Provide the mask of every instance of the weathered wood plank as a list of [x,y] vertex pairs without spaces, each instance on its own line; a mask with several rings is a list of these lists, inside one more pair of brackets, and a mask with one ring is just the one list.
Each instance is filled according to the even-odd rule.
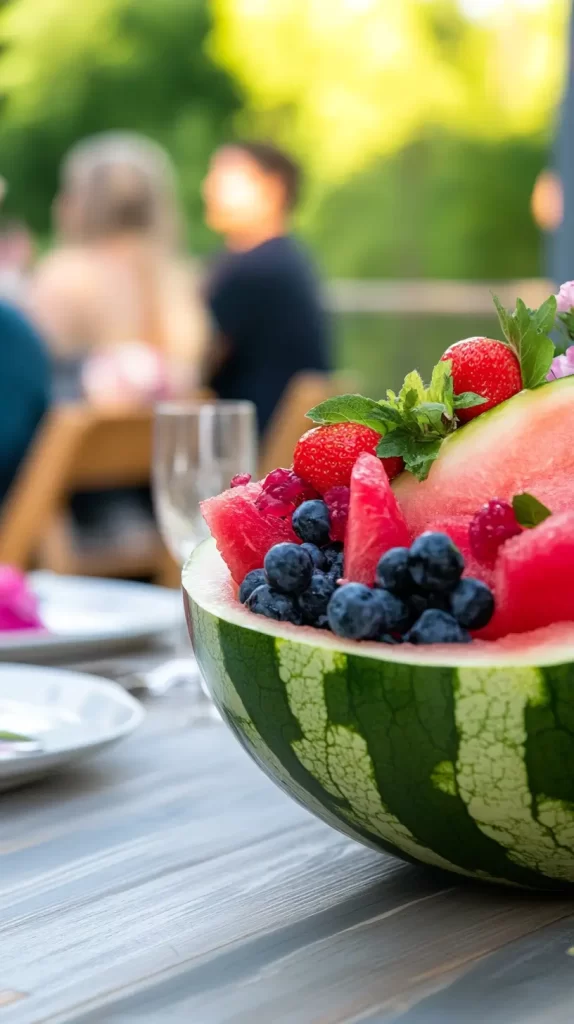
[[255,1021],[271,1024],[297,1024],[301,1021],[341,1024],[357,1020],[377,1006],[388,1014],[436,987],[441,976],[454,977],[488,950],[502,945],[568,913],[572,906],[535,901],[527,904],[494,893],[486,895],[468,887],[433,893],[392,908],[378,899],[363,920],[349,922],[339,917],[338,928],[325,933],[314,915],[304,921],[303,927],[276,927],[272,934],[259,935],[187,965],[184,970],[166,972],[166,978],[105,1005],[77,1018],[77,1024],[95,1024],[105,1018],[106,1024],[131,1024],[148,1017],[157,1022],[197,1021],[203,1024],[250,1024]]
[[406,1012],[391,1017],[378,1015],[369,1017],[369,1024],[418,1024],[482,1024],[487,1021],[491,1024],[573,1024],[574,966],[572,946],[574,942],[574,916],[508,945],[488,956],[446,988],[423,1000]]

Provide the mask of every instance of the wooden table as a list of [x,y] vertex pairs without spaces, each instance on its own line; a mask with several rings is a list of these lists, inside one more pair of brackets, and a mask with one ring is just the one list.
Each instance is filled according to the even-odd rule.
[[[179,689],[163,699],[149,700],[147,722],[130,740],[86,766],[46,782],[0,796],[0,1024],[157,1024],[336,1024],[360,1021],[408,1024],[572,1024],[574,1014],[574,903],[469,883],[376,854],[333,832],[284,795],[256,768],[222,724],[192,718],[189,693]],[[131,667],[128,661],[103,668],[114,676]]]

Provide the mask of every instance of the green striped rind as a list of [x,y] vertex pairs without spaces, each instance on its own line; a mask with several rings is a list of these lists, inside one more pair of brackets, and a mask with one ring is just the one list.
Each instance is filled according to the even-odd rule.
[[555,888],[574,881],[574,665],[520,666],[414,664],[365,655],[357,644],[357,654],[309,639],[313,634],[303,632],[299,643],[296,630],[260,630],[242,624],[223,602],[218,616],[213,601],[193,600],[195,589],[187,579],[195,651],[219,707],[255,759],[284,789],[329,823],[360,840],[412,859],[462,873],[523,886]]

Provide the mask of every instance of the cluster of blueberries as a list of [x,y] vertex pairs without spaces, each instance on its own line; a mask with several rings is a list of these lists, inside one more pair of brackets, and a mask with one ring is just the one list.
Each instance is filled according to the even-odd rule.
[[252,612],[277,620],[327,629],[344,638],[376,640],[392,644],[404,642],[419,644],[470,642],[470,630],[482,628],[490,621],[494,610],[494,599],[491,591],[483,582],[473,578],[462,578],[464,559],[447,534],[429,532],[418,537],[410,548],[398,547],[389,550],[381,558],[377,567],[374,589],[358,583],[339,583],[343,570],[342,545],[329,543],[329,513],[324,501],[312,500],[303,503],[293,514],[293,528],[303,544],[281,543],[269,549],[263,567],[247,574],[239,589],[239,598]]

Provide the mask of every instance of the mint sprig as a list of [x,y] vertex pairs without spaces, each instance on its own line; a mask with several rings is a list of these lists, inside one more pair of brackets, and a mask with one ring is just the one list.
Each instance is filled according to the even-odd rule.
[[532,528],[538,525],[546,519],[552,514],[550,510],[534,496],[526,492],[513,496],[512,505],[517,522],[523,527],[528,528]]
[[385,421],[379,405],[375,400],[356,394],[343,394],[326,400],[309,411],[306,415],[318,425],[326,425],[344,422],[352,422],[378,430],[381,434],[385,432]]
[[434,368],[428,389],[417,370],[408,374],[398,395],[389,390],[386,398],[378,402],[359,395],[345,395],[330,399],[311,410],[307,416],[318,424],[352,422],[371,427],[381,434],[381,440],[376,449],[380,458],[402,457],[408,470],[421,481],[427,477],[433,462],[437,457],[444,438],[454,431],[457,426],[456,410],[484,404],[485,398],[472,393],[454,396],[451,361],[440,361]]
[[529,389],[535,388],[546,382],[548,372],[555,354],[555,346],[549,335],[555,324],[557,313],[557,300],[553,294],[536,310],[529,309],[521,299],[517,299],[515,312],[511,314],[504,308],[497,297],[492,296],[506,342],[515,353],[520,365],[523,387]]

